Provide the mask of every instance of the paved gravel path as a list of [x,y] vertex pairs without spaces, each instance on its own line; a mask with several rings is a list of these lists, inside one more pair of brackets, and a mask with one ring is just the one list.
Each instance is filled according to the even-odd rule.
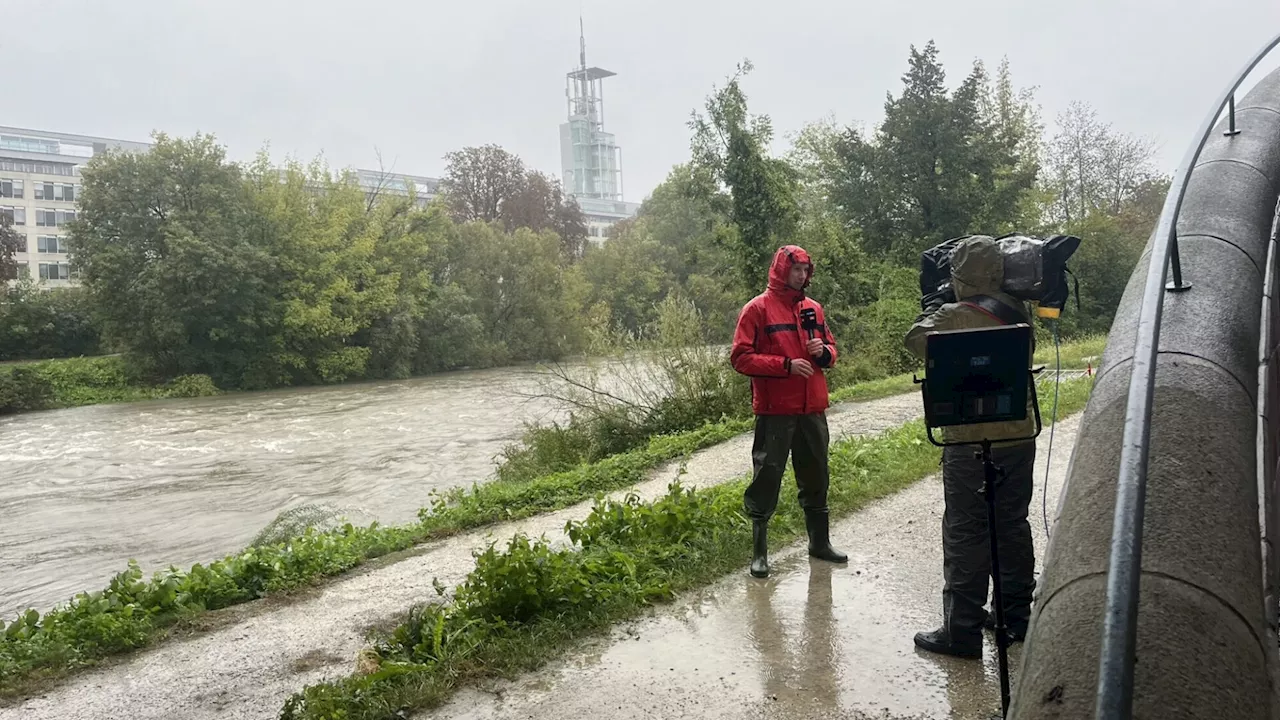
[[[643,619],[615,627],[610,637],[594,641],[562,660],[512,682],[498,681],[462,690],[447,706],[417,717],[441,720],[527,720],[547,718],[769,720],[986,720],[999,716],[999,690],[994,643],[989,633],[983,662],[935,656],[914,649],[912,635],[940,623],[942,486],[936,475],[865,508],[832,527],[833,544],[850,554],[850,563],[843,567],[810,560],[800,544],[778,554],[770,578],[761,582],[740,571]],[[1080,422],[1077,415],[1057,427],[1048,485],[1049,516],[1052,521]],[[1046,544],[1042,515],[1047,442],[1039,443],[1031,521],[1039,563]],[[1011,647],[1011,673],[1016,684],[1022,645]]]

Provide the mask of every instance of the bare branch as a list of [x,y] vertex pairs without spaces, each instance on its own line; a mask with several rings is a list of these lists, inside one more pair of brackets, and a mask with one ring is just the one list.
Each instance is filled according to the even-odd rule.
[[375,155],[377,158],[379,170],[378,180],[373,191],[368,194],[366,205],[366,214],[371,213],[386,186],[387,187],[390,174],[385,168],[383,158],[380,150],[375,145]]

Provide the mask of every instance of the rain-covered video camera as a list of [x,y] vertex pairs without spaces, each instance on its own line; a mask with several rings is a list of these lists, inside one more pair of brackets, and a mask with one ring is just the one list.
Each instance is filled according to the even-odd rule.
[[[1016,234],[994,238],[1004,260],[1004,279],[1001,289],[1013,297],[1036,304],[1036,315],[1042,318],[1057,318],[1065,307],[1069,294],[1067,261],[1080,245],[1081,239],[1073,236],[1058,235],[1045,239]],[[920,274],[921,308],[925,315],[947,303],[956,301],[951,279],[951,253],[959,244],[970,238],[991,236],[969,235],[948,240],[922,253]]]

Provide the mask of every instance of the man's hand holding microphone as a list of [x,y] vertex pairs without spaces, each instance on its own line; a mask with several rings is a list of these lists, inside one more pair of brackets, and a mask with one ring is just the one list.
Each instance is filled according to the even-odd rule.
[[[801,309],[802,326],[807,330],[809,337],[806,343],[806,350],[812,358],[817,359],[822,357],[825,352],[825,347],[822,339],[813,337],[816,326],[816,312],[811,308]],[[793,359],[790,363],[790,373],[807,378],[812,376],[816,370],[810,360],[802,359]]]

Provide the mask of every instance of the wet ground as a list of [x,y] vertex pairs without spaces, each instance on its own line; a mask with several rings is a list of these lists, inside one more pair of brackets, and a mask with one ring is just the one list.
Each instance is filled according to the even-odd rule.
[[[999,690],[994,641],[989,637],[984,661],[961,660],[930,655],[913,648],[913,633],[938,626],[940,617],[942,491],[940,480],[934,477],[877,503],[833,527],[833,544],[850,554],[850,564],[842,567],[810,560],[799,546],[778,555],[770,579],[756,581],[744,570],[646,620],[618,628],[608,641],[599,641],[550,668],[518,680],[462,692],[446,708],[418,716],[454,720],[501,720],[590,717],[617,720],[669,718],[816,720],[867,718],[985,720],[999,714]],[[1057,429],[1047,499],[1051,523],[1074,443],[1079,417],[1068,419]],[[1041,513],[1047,442],[1041,440],[1031,517],[1039,563],[1044,553],[1045,532]],[[1021,646],[1015,645],[1010,656],[1015,681]]]
[[[356,572],[295,600],[255,602],[210,614],[220,628],[189,639],[176,639],[103,668],[78,675],[52,691],[14,707],[0,708],[0,720],[65,720],[71,718],[128,718],[132,720],[265,720],[276,718],[287,696],[306,685],[351,674],[370,625],[398,622],[412,605],[434,597],[433,578],[454,587],[474,568],[473,552],[520,532],[561,542],[566,521],[586,518],[594,504],[590,501],[556,512],[462,534],[426,546],[392,564]],[[910,394],[873,401],[840,405],[828,414],[832,439],[887,431],[922,414],[919,395]],[[750,469],[750,434],[695,453],[685,465],[685,485],[705,486],[737,479]],[[680,462],[672,462],[653,471],[645,483],[613,494],[617,498],[632,490],[645,500],[659,497],[679,472]],[[596,717],[571,713],[546,717]]]

